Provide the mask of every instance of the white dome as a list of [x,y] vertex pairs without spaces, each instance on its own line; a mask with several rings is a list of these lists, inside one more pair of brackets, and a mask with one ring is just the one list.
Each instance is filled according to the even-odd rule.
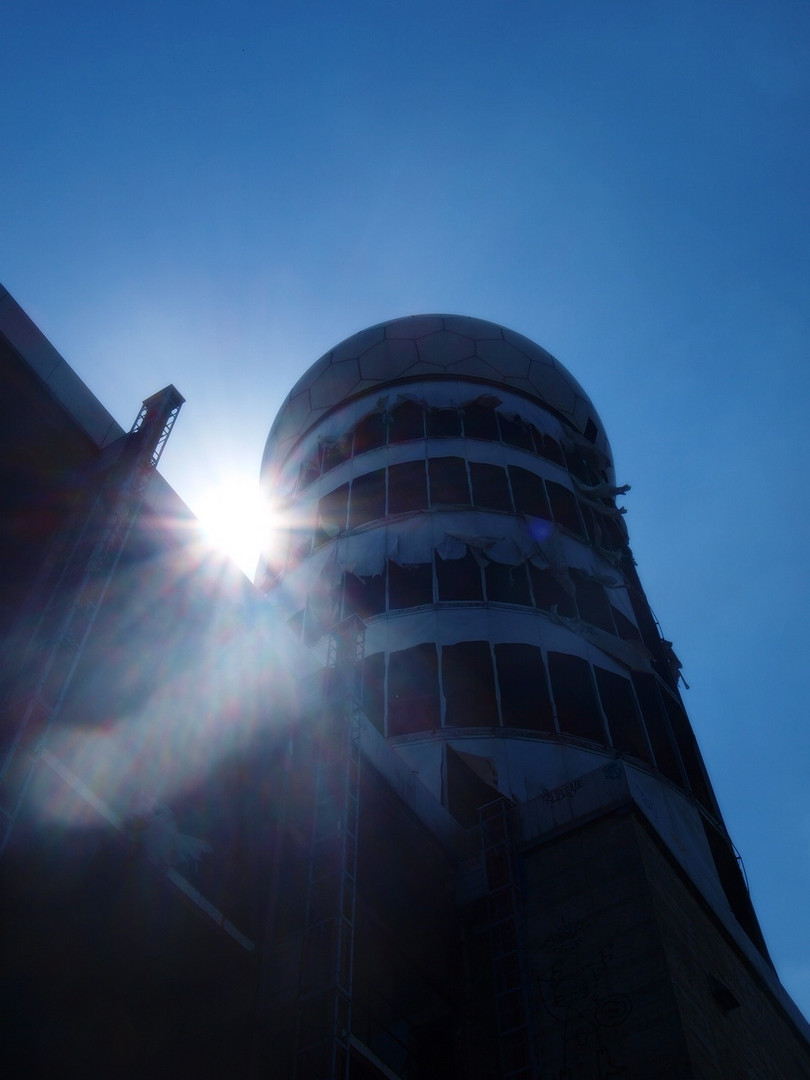
[[551,354],[523,336],[497,324],[480,319],[453,315],[416,315],[381,323],[351,336],[316,361],[298,381],[282,405],[269,434],[263,460],[281,464],[295,444],[321,418],[337,406],[360,395],[391,384],[448,377],[504,387],[544,403],[611,458],[611,454],[598,414],[581,386]]

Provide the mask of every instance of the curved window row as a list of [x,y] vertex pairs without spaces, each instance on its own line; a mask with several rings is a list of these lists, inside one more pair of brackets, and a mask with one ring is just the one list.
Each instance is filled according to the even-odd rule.
[[[614,552],[623,549],[627,539],[617,511],[601,513],[584,504],[569,488],[516,465],[503,466],[478,462],[467,462],[463,457],[447,456],[403,462],[359,476],[321,497],[318,503],[314,543],[317,547],[343,532],[391,515],[428,509],[463,507],[507,512],[551,521],[599,547]],[[297,559],[310,551],[308,538],[294,554]]]
[[614,748],[654,766],[676,784],[688,787],[709,809],[714,805],[694,738],[683,708],[655,676],[638,673],[626,677],[570,654],[552,651],[546,654],[536,645],[517,643],[492,643],[481,640],[440,646],[428,642],[389,654],[375,653],[365,658],[363,710],[384,735],[395,736],[454,727],[508,727],[576,737]]
[[379,447],[426,438],[468,438],[498,442],[533,453],[567,469],[583,483],[590,485],[607,479],[597,452],[563,447],[552,437],[541,432],[531,423],[516,415],[510,416],[495,409],[495,399],[483,397],[460,408],[432,408],[411,400],[402,401],[386,412],[374,412],[361,419],[350,432],[339,438],[321,442],[317,449],[301,466],[296,490],[300,492],[325,473],[353,457]]
[[312,644],[330,631],[330,622],[355,614],[364,620],[378,615],[441,602],[496,602],[555,612],[567,618],[578,618],[624,640],[640,640],[640,634],[634,623],[610,602],[608,589],[587,575],[576,570],[554,573],[550,568],[540,568],[529,562],[511,566],[477,557],[468,546],[463,558],[445,559],[435,552],[432,562],[403,566],[390,560],[380,575],[361,577],[351,573],[344,573],[329,616],[319,613],[316,604],[308,606],[302,632],[307,643]]

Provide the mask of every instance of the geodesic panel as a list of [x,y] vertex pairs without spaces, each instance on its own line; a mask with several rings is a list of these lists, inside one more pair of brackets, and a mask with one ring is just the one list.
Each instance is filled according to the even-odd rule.
[[397,340],[385,339],[372,347],[359,358],[360,372],[363,378],[382,382],[400,377],[405,369],[417,362],[418,358],[416,346],[414,340],[396,339]]
[[514,345],[522,352],[526,354],[533,362],[553,366],[555,362],[555,358],[547,351],[526,337],[507,328],[503,328],[504,339]]
[[403,338],[412,340],[442,330],[444,326],[444,320],[443,316],[425,315],[400,318],[384,325],[386,337],[393,339]]
[[314,408],[327,407],[340,400],[351,395],[361,378],[357,359],[350,359],[339,362],[333,362],[321,372],[310,388],[310,398]]
[[385,328],[382,324],[362,331],[346,339],[333,349],[331,355],[332,362],[337,362],[359,356],[373,345],[382,340],[385,335]]
[[444,326],[446,330],[461,334],[472,339],[482,339],[503,338],[503,328],[493,323],[476,318],[464,316],[447,316],[444,320]]
[[503,376],[519,377],[526,378],[529,372],[530,364],[529,357],[512,344],[502,339],[490,339],[476,341],[476,355],[488,363]]
[[442,330],[420,338],[416,343],[420,361],[436,364],[442,367],[448,367],[454,363],[475,355],[475,343],[469,338],[447,331]]
[[555,368],[546,366],[541,368],[536,366],[532,369],[530,378],[540,398],[559,412],[573,420],[573,412],[576,396],[576,392],[569,382],[561,378],[559,373]]

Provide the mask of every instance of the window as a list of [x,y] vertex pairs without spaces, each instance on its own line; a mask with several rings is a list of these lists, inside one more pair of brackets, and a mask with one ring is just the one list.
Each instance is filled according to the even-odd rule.
[[349,485],[345,484],[321,498],[318,504],[318,522],[316,536],[316,544],[322,544],[344,530],[346,526],[346,516],[349,491]]
[[635,672],[632,679],[649,739],[658,769],[671,780],[681,786],[685,784],[678,756],[673,744],[666,716],[654,676]]
[[501,466],[483,463],[471,462],[469,466],[472,487],[473,505],[480,508],[493,509],[511,512],[513,508],[505,470]]
[[355,478],[352,483],[349,513],[349,528],[354,528],[370,521],[385,517],[385,469],[380,469],[371,473]]
[[509,465],[509,473],[517,512],[548,520],[552,518],[542,478],[527,470],[517,466]]
[[344,576],[344,616],[355,614],[364,619],[383,613],[385,609],[385,579],[384,575],[360,577],[347,572]]
[[551,651],[548,655],[550,676],[560,730],[565,733],[602,743],[606,742],[601,716],[589,664],[580,657]]
[[446,560],[436,555],[436,571],[438,587],[438,600],[443,601],[483,601],[483,593],[480,567],[468,548],[463,558]]
[[551,611],[555,610],[559,615],[570,618],[576,617],[577,611],[573,595],[566,590],[559,577],[547,568],[539,568],[529,563],[529,568],[535,604],[538,608]]
[[412,401],[404,401],[393,408],[390,413],[389,422],[388,438],[389,444],[424,438],[424,411],[422,405]]
[[426,430],[428,437],[434,438],[449,437],[460,437],[462,433],[461,414],[456,408],[439,409],[427,409],[426,416]]
[[301,491],[320,476],[320,456],[317,452],[301,464],[300,468],[298,484],[298,490]]
[[499,435],[495,411],[493,406],[477,401],[464,406],[464,432],[467,437],[491,441],[499,441]]
[[660,690],[670,724],[687,776],[688,783],[693,794],[707,809],[714,809],[715,805],[709,789],[697,744],[686,716],[679,702],[668,691]]
[[424,509],[428,506],[425,460],[420,459],[390,466],[389,473],[388,513],[395,514]]
[[552,481],[547,481],[547,487],[548,495],[553,517],[556,523],[568,529],[579,536],[584,536],[583,528],[578,509],[576,497],[569,489]]
[[636,641],[640,640],[640,633],[634,623],[622,612],[611,604],[611,611],[615,626],[619,637],[625,640],[632,641]]
[[428,463],[430,486],[430,498],[431,506],[444,505],[469,505],[470,501],[465,462],[461,457],[440,457],[430,459]]
[[502,414],[497,414],[501,438],[503,442],[521,449],[531,451],[533,447],[531,430],[529,425],[517,416],[510,418]]
[[440,725],[438,662],[436,646],[430,642],[392,653],[389,658],[388,683],[388,736],[394,736],[419,731],[438,729]]
[[354,456],[367,451],[385,445],[387,436],[387,429],[382,412],[375,412],[365,417],[356,425],[354,433]]
[[401,566],[393,562],[388,562],[389,611],[429,604],[433,603],[433,570],[432,563],[428,563],[408,566]]
[[615,629],[611,614],[611,607],[607,599],[604,588],[596,581],[582,573],[572,570],[571,575],[576,591],[576,600],[580,617],[585,621],[614,635]]
[[485,579],[487,600],[494,602],[517,604],[525,606],[531,606],[531,598],[529,590],[527,571],[525,565],[510,566],[490,561],[485,567]]
[[546,671],[541,649],[533,645],[518,643],[498,643],[494,647],[503,721],[503,725],[549,732],[555,731]]
[[535,448],[537,454],[558,465],[565,467],[565,459],[561,448],[558,442],[549,436],[533,428],[533,433]]
[[494,686],[494,677],[489,643],[485,641],[471,641],[442,647],[442,680],[445,703],[445,725],[456,726],[498,726],[498,714]]
[[362,707],[367,718],[382,732],[384,731],[385,675],[385,654],[381,652],[366,656],[364,660]]
[[328,442],[324,442],[321,447],[322,472],[325,473],[352,457],[352,436],[350,432],[349,434]]
[[594,670],[603,710],[607,719],[613,746],[649,763],[650,755],[631,685],[627,678],[596,666]]

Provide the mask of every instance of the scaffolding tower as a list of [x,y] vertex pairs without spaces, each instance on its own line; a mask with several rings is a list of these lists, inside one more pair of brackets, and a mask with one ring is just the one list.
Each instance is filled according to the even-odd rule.
[[516,863],[517,856],[510,832],[510,807],[505,799],[500,798],[479,808],[483,860],[502,1080],[539,1080],[539,1070],[532,1027],[530,999],[526,968],[525,932]]
[[9,686],[0,715],[0,853],[7,847],[52,728],[58,719],[81,656],[141,506],[145,491],[185,398],[171,384],[144,401],[131,430],[100,453],[85,479],[89,500],[72,517],[61,536],[56,538],[38,581],[19,621],[25,633],[33,626],[17,672],[4,672],[3,684]]
[[349,1080],[350,1056],[360,768],[359,735],[364,649],[364,623],[353,615],[334,628],[329,639],[322,712],[315,733],[315,791],[309,859],[296,1034],[296,1080]]

